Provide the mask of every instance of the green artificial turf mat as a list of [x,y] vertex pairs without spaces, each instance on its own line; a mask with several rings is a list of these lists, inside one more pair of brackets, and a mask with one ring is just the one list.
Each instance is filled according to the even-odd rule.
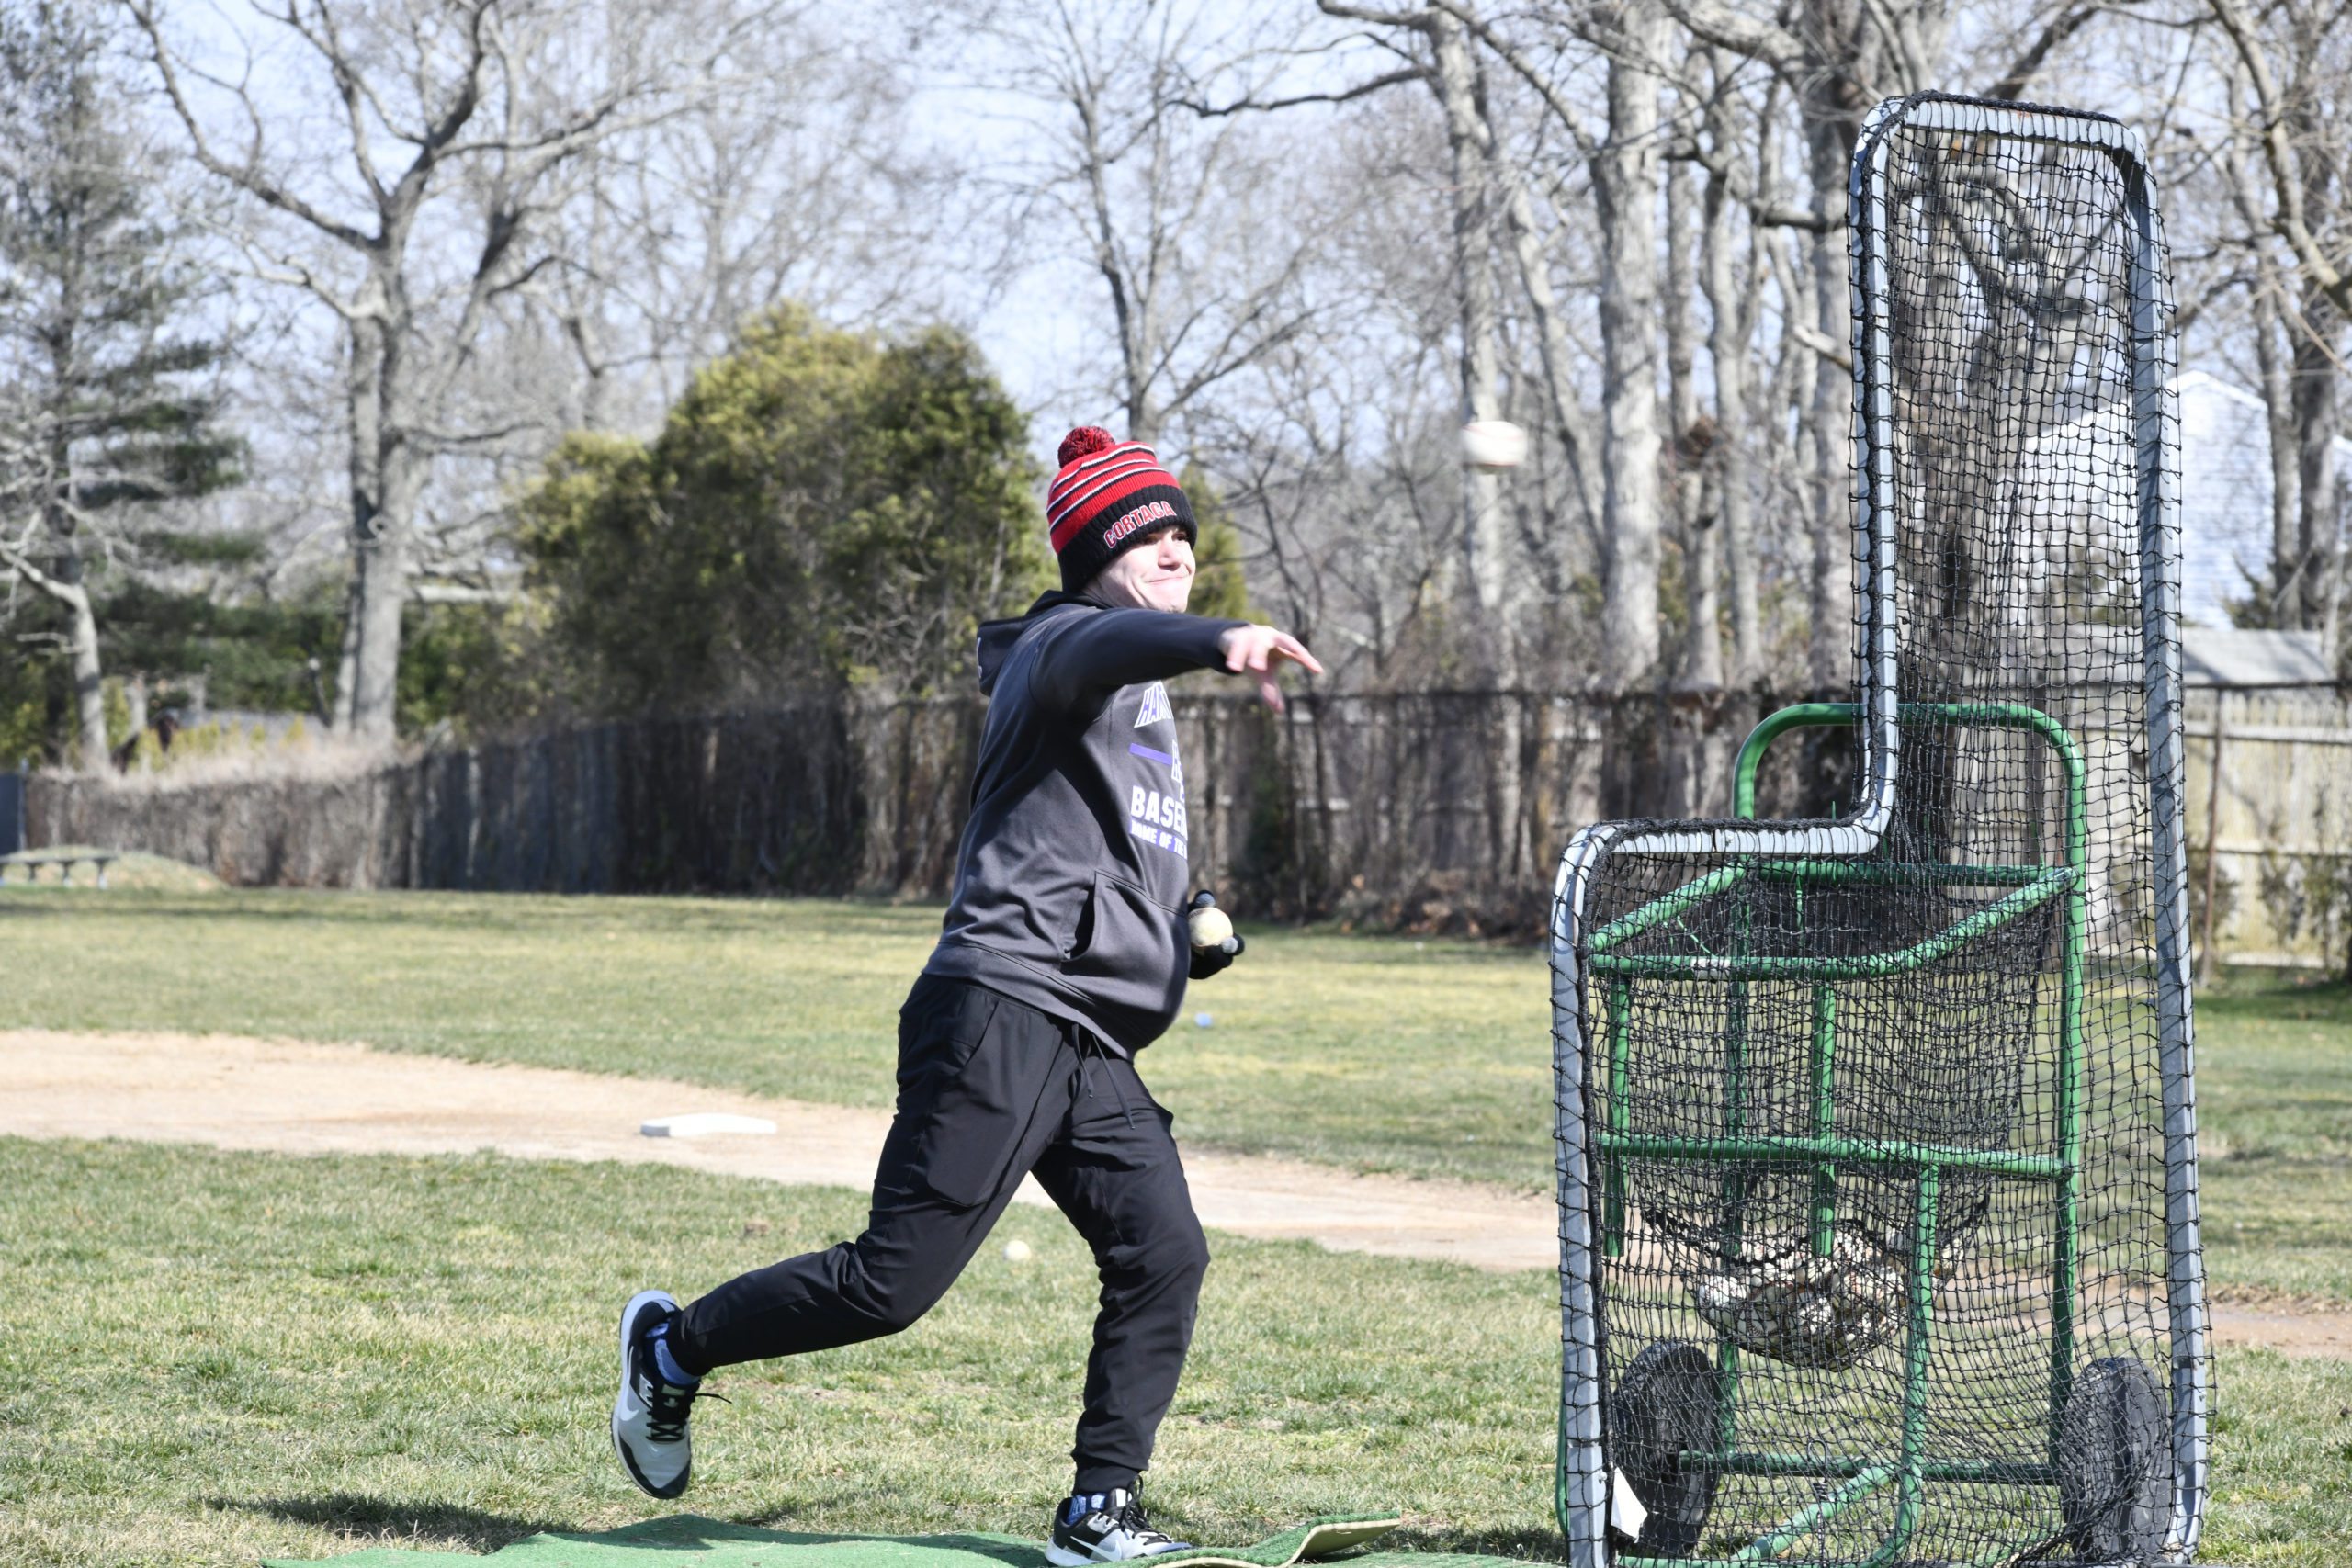
[[[1041,1542],[1018,1537],[981,1532],[917,1536],[854,1535],[775,1531],[678,1515],[595,1534],[544,1533],[515,1542],[489,1556],[375,1548],[332,1559],[341,1568],[424,1568],[425,1564],[496,1564],[498,1568],[1048,1568]],[[1401,1521],[1395,1513],[1326,1516],[1239,1550],[1200,1549],[1166,1555],[1158,1561],[1205,1568],[1281,1568],[1344,1551],[1384,1535]],[[1459,1568],[1504,1563],[1510,1560],[1430,1553],[1372,1553],[1347,1559],[1348,1568],[1401,1568],[1438,1564]],[[285,1568],[308,1560],[270,1559],[264,1568]]]

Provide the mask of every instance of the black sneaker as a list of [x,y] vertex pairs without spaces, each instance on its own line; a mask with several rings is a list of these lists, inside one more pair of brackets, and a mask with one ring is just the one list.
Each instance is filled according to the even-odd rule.
[[1175,1540],[1151,1525],[1136,1495],[1122,1488],[1102,1493],[1071,1495],[1057,1511],[1046,1550],[1046,1558],[1057,1568],[1081,1568],[1085,1564],[1119,1562],[1192,1549],[1190,1543]]
[[650,1329],[678,1313],[677,1303],[666,1292],[647,1291],[633,1297],[625,1309],[620,1325],[620,1386],[610,1422],[615,1450],[633,1483],[649,1495],[663,1499],[676,1498],[687,1488],[691,1471],[691,1441],[687,1425],[699,1386],[669,1384],[661,1374],[646,1334]]

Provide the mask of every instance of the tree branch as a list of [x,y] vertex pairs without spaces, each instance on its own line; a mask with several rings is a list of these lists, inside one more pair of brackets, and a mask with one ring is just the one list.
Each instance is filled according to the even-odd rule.
[[2089,4],[2076,5],[2062,9],[2028,48],[2013,62],[1984,96],[1996,100],[2014,101],[2021,97],[2048,59],[2050,53],[2110,6],[2096,0]]
[[261,168],[258,133],[243,166],[219,157],[201,128],[181,84],[172,53],[164,40],[154,0],[121,0],[149,43],[151,60],[156,68],[167,98],[189,136],[193,153],[201,167],[274,208],[282,210],[346,245],[363,251],[374,244],[374,239],[353,226],[327,215],[268,176]]
[[1173,100],[1176,105],[1189,109],[1201,118],[1216,118],[1246,112],[1268,112],[1309,104],[1345,104],[1390,86],[1426,79],[1428,73],[1424,67],[1410,66],[1385,74],[1337,93],[1304,94],[1264,102],[1246,98],[1228,105],[1212,106],[1182,98]]
[[1317,0],[1317,7],[1326,15],[1340,19],[1352,20],[1381,27],[1426,31],[1430,13],[1426,10],[1411,12],[1388,12],[1344,3],[1344,0]]
[[2262,150],[2278,204],[2270,223],[2290,245],[2305,275],[2339,310],[2352,315],[2352,283],[2330,261],[2306,222],[2294,151],[2286,130],[2290,112],[2250,21],[2235,0],[2207,0],[2216,20],[2230,38],[2256,96]]
[[79,608],[87,604],[86,590],[80,585],[65,583],[40,570],[18,547],[0,540],[0,564],[5,564],[15,576],[60,602]]
[[1810,54],[1802,38],[1783,28],[1746,15],[1716,0],[1663,0],[1668,12],[1701,40],[1767,64],[1781,73],[1803,71]]
[[1557,118],[1586,159],[1598,155],[1600,143],[1582,124],[1576,112],[1547,77],[1543,76],[1516,47],[1501,38],[1462,0],[1436,0],[1440,7],[1453,17],[1499,58],[1533,90]]
[[1798,229],[1818,233],[1840,231],[1848,221],[1843,212],[1828,215],[1808,209],[1763,198],[1747,183],[1722,148],[1703,144],[1698,137],[1685,135],[1668,144],[1667,158],[1695,163],[1713,176],[1724,181],[1727,192],[1749,211],[1755,222],[1762,226]]

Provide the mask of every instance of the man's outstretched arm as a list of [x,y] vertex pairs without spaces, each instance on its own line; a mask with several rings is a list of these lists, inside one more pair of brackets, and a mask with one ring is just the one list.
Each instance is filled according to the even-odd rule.
[[1122,608],[1093,612],[1054,637],[1042,652],[1032,678],[1033,694],[1042,702],[1063,708],[1074,707],[1120,687],[1205,668],[1255,675],[1263,700],[1277,712],[1283,706],[1273,669],[1286,660],[1320,673],[1322,667],[1296,639],[1272,627],[1156,610]]

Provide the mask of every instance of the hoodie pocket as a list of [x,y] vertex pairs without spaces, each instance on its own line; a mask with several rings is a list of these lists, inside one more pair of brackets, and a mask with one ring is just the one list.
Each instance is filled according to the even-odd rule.
[[1182,949],[1181,912],[1159,904],[1145,890],[1109,874],[1097,873],[1080,912],[1062,968],[1069,976],[1157,981]]

